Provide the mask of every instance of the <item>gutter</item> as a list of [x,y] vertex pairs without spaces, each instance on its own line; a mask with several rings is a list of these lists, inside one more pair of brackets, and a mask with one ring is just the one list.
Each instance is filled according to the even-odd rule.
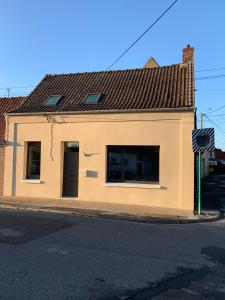
[[25,116],[44,115],[68,115],[93,114],[97,114],[114,113],[112,114],[121,113],[143,113],[150,112],[154,113],[165,112],[163,113],[170,112],[195,112],[196,108],[194,107],[185,107],[183,108],[171,108],[151,109],[132,109],[112,110],[100,110],[80,111],[72,111],[44,112],[34,112],[14,113],[6,113],[3,115],[8,116]]

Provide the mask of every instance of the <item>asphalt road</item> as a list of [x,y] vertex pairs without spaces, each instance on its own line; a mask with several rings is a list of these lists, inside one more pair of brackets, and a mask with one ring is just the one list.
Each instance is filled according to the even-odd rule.
[[53,214],[12,211],[0,211],[0,299],[40,300],[45,299],[78,299],[87,300],[102,299],[112,300],[125,299],[129,300],[154,299],[225,299],[225,220],[207,223],[189,224],[149,224],[115,220],[93,218]]

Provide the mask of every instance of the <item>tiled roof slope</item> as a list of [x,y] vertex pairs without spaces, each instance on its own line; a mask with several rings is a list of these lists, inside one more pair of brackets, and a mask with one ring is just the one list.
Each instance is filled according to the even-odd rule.
[[[53,75],[46,75],[43,79],[26,100],[23,106],[16,110],[17,113],[42,112],[74,112],[97,111],[132,110],[165,109],[194,107],[194,85],[193,62],[185,64],[180,64],[163,67],[135,69],[114,71]],[[101,102],[94,104],[84,104],[85,96],[89,93],[102,93]],[[58,105],[50,106],[43,106],[50,95],[62,95],[63,97]]]
[[7,97],[9,98],[3,97],[5,98],[0,98],[0,143],[4,143],[5,139],[5,130],[6,126],[5,122],[5,118],[4,114],[7,112],[14,110],[20,107],[24,102],[26,98],[27,97]]

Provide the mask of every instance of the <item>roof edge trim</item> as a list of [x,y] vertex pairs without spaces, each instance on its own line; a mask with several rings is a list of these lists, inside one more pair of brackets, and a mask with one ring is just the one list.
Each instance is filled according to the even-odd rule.
[[6,116],[16,116],[43,115],[67,115],[90,114],[95,114],[114,113],[143,113],[150,112],[154,113],[163,112],[188,112],[192,111],[195,112],[196,108],[194,107],[184,107],[180,108],[170,108],[150,109],[138,109],[110,110],[100,110],[80,111],[70,111],[50,112],[34,112],[14,113],[5,113]]

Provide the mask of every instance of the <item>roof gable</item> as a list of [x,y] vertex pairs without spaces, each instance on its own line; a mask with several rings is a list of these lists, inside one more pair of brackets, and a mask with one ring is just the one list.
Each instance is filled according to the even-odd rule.
[[[43,79],[26,100],[22,107],[16,110],[15,113],[55,112],[84,112],[88,111],[99,112],[121,110],[140,110],[169,109],[194,107],[194,86],[193,63],[189,62],[186,64],[180,64],[163,67],[124,70],[100,72],[78,73],[72,74],[46,75]],[[101,93],[101,101],[96,103],[90,104],[85,104],[85,96],[90,93]],[[62,100],[58,105],[46,106],[44,104],[50,95],[62,95]]]
[[153,57],[150,57],[146,63],[145,62],[144,68],[151,68],[160,67],[160,66]]

